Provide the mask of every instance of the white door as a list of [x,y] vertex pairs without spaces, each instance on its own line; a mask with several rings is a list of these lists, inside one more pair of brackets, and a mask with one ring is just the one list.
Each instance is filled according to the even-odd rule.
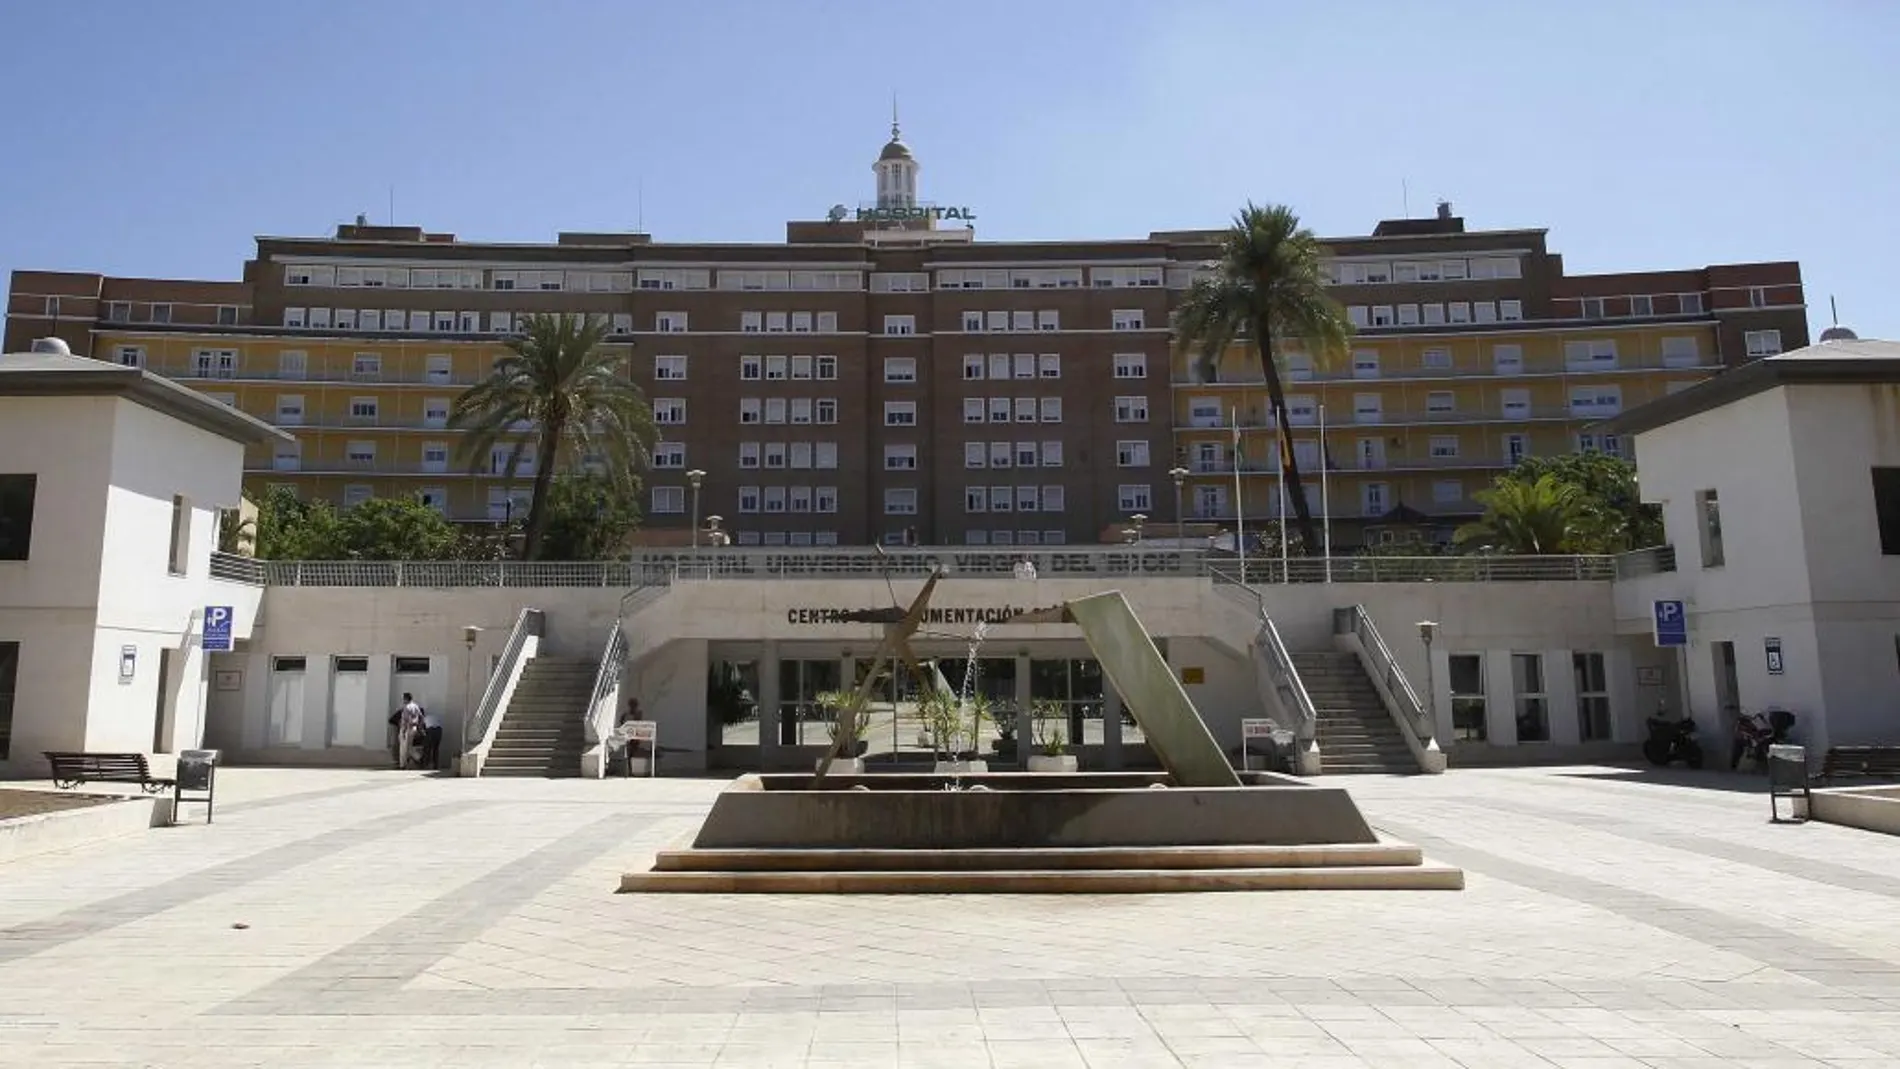
[[329,747],[380,748],[383,740],[370,741],[366,728],[368,713],[369,682],[368,659],[361,657],[339,657],[334,659],[328,739]]
[[1384,469],[1386,462],[1385,439],[1381,438],[1359,438],[1357,445],[1358,468],[1364,470]]
[[[424,656],[399,656],[392,657],[392,668],[390,694],[386,705],[388,710],[396,710],[402,703],[402,694],[411,694],[427,710],[439,713],[447,711],[439,708],[439,695],[435,686],[431,658]],[[386,722],[387,713],[383,713]]]
[[1200,485],[1194,488],[1194,513],[1197,518],[1218,518],[1225,515],[1227,508],[1226,500],[1227,494],[1225,487]]
[[266,746],[296,746],[301,744],[304,700],[305,658],[285,656],[273,658],[269,685],[267,733]]

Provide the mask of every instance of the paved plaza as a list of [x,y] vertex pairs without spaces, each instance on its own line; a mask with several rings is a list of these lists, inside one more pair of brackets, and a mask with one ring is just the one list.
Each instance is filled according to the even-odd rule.
[[1377,827],[1469,872],[1465,892],[1244,893],[1125,897],[786,897],[614,895],[617,875],[695,828],[721,781],[456,780],[390,772],[232,770],[222,774],[219,819],[0,865],[0,1066],[351,1066],[921,1066],[1050,1069],[1117,1066],[1660,1069],[1900,1065],[1900,839],[1823,825],[1771,826],[1757,780],[1590,769],[1470,771],[1348,781]]

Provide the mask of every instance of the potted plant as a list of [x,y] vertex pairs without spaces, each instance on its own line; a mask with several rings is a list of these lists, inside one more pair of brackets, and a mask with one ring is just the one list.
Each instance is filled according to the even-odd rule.
[[1045,699],[1034,702],[1031,710],[1036,752],[1028,758],[1027,767],[1029,772],[1077,772],[1079,765],[1076,756],[1068,752],[1067,737],[1067,715],[1063,703]]
[[1018,763],[1017,724],[1013,709],[1006,705],[998,708],[985,697],[980,695],[974,699],[980,711],[981,716],[992,721],[996,725],[998,736],[992,743],[992,750],[999,761],[1010,764]]
[[859,775],[865,772],[864,755],[868,748],[867,736],[869,727],[868,719],[862,709],[851,709],[853,695],[835,691],[827,691],[814,695],[814,700],[825,713],[829,740],[835,746],[842,736],[845,740],[839,751],[840,756],[832,763],[831,772],[844,775]]
[[920,695],[920,713],[937,750],[936,773],[956,775],[987,771],[987,763],[977,758],[976,747],[981,728],[981,714],[972,707],[966,710],[955,694],[942,688],[930,688]]

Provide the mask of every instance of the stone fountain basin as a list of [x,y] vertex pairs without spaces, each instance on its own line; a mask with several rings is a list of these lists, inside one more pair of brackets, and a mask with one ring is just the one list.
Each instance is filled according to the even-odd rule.
[[953,777],[928,774],[827,775],[820,786],[811,774],[767,774],[742,776],[718,797],[692,845],[695,849],[934,850],[1376,844],[1380,841],[1344,788],[1321,786],[1273,773],[1242,773],[1242,787],[1198,788],[1173,786],[1167,773],[993,773],[956,776],[957,789],[947,789]]

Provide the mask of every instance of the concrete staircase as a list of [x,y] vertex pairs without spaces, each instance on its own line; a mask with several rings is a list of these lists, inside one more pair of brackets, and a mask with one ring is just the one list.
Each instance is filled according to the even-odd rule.
[[500,722],[481,773],[486,776],[578,777],[585,733],[583,717],[592,695],[599,665],[594,658],[538,656],[528,662]]
[[1323,774],[1387,773],[1408,774],[1420,772],[1418,763],[1355,654],[1335,652],[1291,653],[1297,672],[1314,705],[1317,716],[1317,734]]

